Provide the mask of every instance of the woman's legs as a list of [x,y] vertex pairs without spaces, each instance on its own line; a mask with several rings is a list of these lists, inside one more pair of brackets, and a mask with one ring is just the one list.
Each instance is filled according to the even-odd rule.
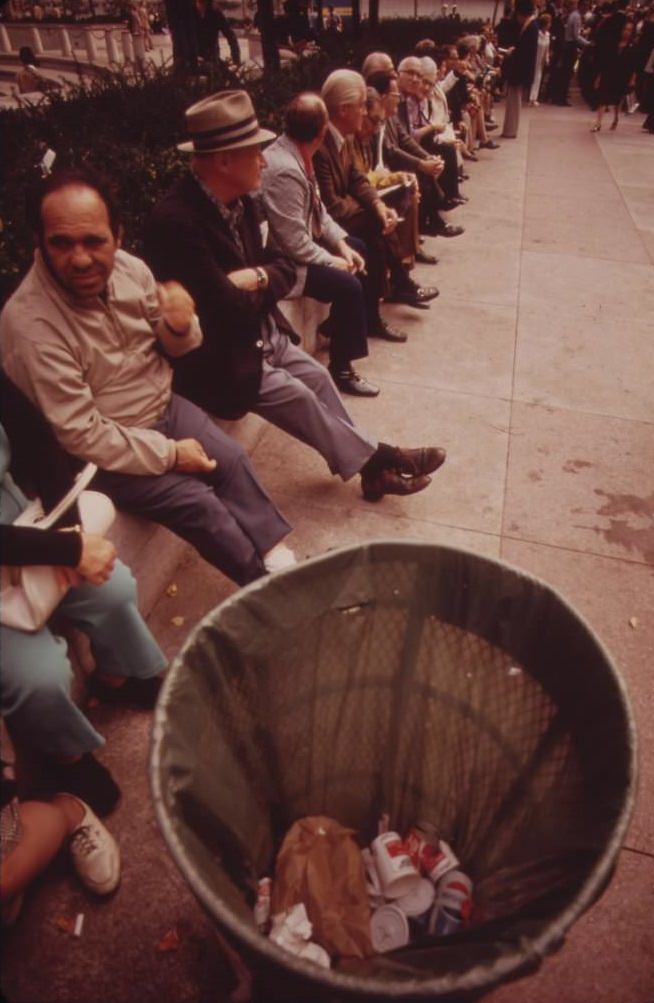
[[84,811],[79,801],[59,794],[50,803],[35,801],[21,803],[18,807],[21,829],[19,843],[2,859],[0,875],[0,898],[4,907],[24,891],[55,857],[75,827],[81,822]]
[[0,630],[0,642],[2,646],[2,674],[0,682],[0,707],[12,736],[46,756],[61,760],[78,758],[104,745],[104,740],[70,698],[71,667],[67,657],[66,644],[61,638],[57,638],[46,628],[34,634],[29,634],[3,626]]

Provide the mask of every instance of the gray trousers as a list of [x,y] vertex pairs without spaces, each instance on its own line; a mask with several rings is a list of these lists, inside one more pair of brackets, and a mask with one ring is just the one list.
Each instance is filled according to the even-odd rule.
[[289,532],[291,527],[276,508],[258,480],[245,451],[230,437],[220,430],[204,411],[182,397],[173,394],[166,413],[154,428],[173,440],[195,438],[201,443],[209,457],[217,460],[217,469],[207,474],[170,473],[140,476],[100,470],[94,483],[111,497],[118,507],[162,524],[195,546],[202,557],[242,586],[264,574],[262,557]]
[[293,343],[287,336],[275,329],[270,335],[264,351],[263,372],[259,396],[253,411],[294,437],[317,450],[324,458],[331,472],[347,480],[356,474],[377,449],[377,442],[355,426],[343,405],[328,370]]

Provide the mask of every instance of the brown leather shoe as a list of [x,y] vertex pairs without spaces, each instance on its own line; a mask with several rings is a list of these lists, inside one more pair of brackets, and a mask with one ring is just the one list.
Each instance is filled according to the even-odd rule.
[[425,475],[421,476],[405,476],[392,469],[384,469],[371,474],[361,473],[361,480],[362,492],[365,500],[372,501],[379,501],[385,494],[404,495],[410,495],[424,490],[431,482],[431,478]]
[[431,474],[437,470],[445,461],[447,455],[445,449],[438,447],[424,447],[413,449],[404,449],[397,447],[395,451],[396,456],[395,469],[402,474],[415,477]]

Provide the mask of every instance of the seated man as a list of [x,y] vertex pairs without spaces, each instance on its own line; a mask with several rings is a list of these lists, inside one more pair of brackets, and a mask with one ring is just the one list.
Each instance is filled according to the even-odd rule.
[[332,220],[321,201],[312,164],[313,153],[322,143],[328,120],[326,108],[317,94],[304,93],[293,99],[285,112],[285,134],[276,139],[266,150],[266,166],[263,172],[262,201],[270,229],[268,243],[297,264],[298,277],[305,273],[303,295],[332,305],[328,321],[321,326],[321,332],[330,337],[330,373],[341,392],[362,396],[375,396],[380,391],[353,370],[352,360],[368,355],[367,337],[369,320],[371,334],[400,341],[400,334],[386,328],[379,316],[378,303],[370,291],[365,274],[365,244],[348,237],[346,231]]
[[392,172],[383,166],[382,132],[385,113],[381,97],[374,88],[367,87],[366,110],[360,131],[352,139],[352,151],[355,166],[378,192],[385,203],[395,209],[400,218],[396,232],[401,249],[402,261],[411,263],[437,264],[436,258],[423,252],[420,246],[419,229],[419,189],[416,175],[406,172]]
[[435,287],[421,288],[412,281],[402,263],[402,252],[395,232],[398,224],[398,214],[382,200],[379,194],[355,166],[351,142],[361,129],[366,109],[366,86],[362,76],[353,70],[334,70],[322,87],[322,96],[328,110],[330,121],[323,145],[313,156],[317,179],[328,212],[352,235],[362,238],[368,247],[368,270],[378,298],[385,294],[387,268],[390,275],[390,298],[422,308],[439,294]]
[[415,170],[419,180],[421,193],[421,232],[435,236],[453,237],[464,233],[463,228],[446,223],[439,210],[453,208],[453,203],[447,201],[441,185],[441,180],[446,168],[446,163],[442,156],[428,153],[411,135],[398,113],[402,95],[396,74],[379,73],[369,77],[369,85],[375,87],[382,96],[386,113],[383,144],[385,162],[393,169]]
[[120,250],[118,213],[109,188],[88,171],[60,171],[48,177],[29,207],[38,244],[33,265],[0,315],[0,344],[6,373],[45,414],[64,450],[101,468],[95,482],[123,509],[159,522],[195,546],[203,557],[241,585],[292,559],[287,547],[277,547],[291,529],[260,485],[244,450],[225,434],[195,405],[171,392],[172,372],[160,349],[176,359],[201,343],[201,333],[190,296],[175,282],[159,288],[144,262]]
[[[420,145],[429,153],[435,154],[443,160],[444,166],[439,179],[439,184],[447,201],[442,208],[452,208],[461,203],[456,152],[450,144],[441,142],[439,128],[436,122],[432,121],[431,97],[432,85],[431,79],[425,77],[425,68],[421,59],[411,57],[400,62],[399,83],[401,98],[398,110],[399,119],[414,141]],[[438,71],[432,59],[434,79]]]
[[442,464],[446,453],[440,449],[400,450],[374,441],[353,424],[326,369],[297,346],[298,339],[275,304],[299,285],[294,263],[271,250],[263,251],[255,205],[248,193],[259,189],[264,165],[261,145],[276,137],[259,127],[249,95],[243,91],[226,91],[208,97],[186,110],[187,127],[191,138],[179,148],[193,154],[190,171],[154,209],[146,232],[146,254],[160,280],[177,279],[195,295],[205,343],[176,363],[177,385],[215,414],[237,418],[252,410],[321,453],[332,472],[347,480],[360,472],[364,497],[372,501],[388,493],[411,494],[428,487],[430,474]]

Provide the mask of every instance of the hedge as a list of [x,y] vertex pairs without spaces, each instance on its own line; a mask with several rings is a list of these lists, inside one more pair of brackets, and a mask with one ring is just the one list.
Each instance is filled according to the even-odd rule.
[[[0,146],[4,152],[0,193],[0,305],[4,303],[31,264],[32,237],[23,218],[27,184],[38,176],[37,164],[48,146],[57,153],[57,166],[88,163],[109,176],[115,184],[123,209],[125,224],[124,246],[138,255],[144,220],[153,205],[183,171],[187,160],[174,146],[184,136],[184,110],[194,101],[224,87],[242,86],[228,69],[220,63],[207,74],[181,80],[169,70],[152,68],[144,72],[108,73],[98,78],[81,78],[65,99],[55,93],[47,105],[0,111]],[[284,107],[297,91],[319,89],[326,75],[337,66],[359,66],[365,53],[380,48],[399,58],[411,50],[419,38],[435,37],[442,42],[446,37],[444,27],[452,31],[451,22],[399,19],[381,24],[378,32],[353,42],[350,38],[338,39],[334,50],[299,61],[273,77],[260,77],[247,85],[262,123],[277,131]],[[462,25],[458,30],[471,31],[479,27],[477,22]]]

